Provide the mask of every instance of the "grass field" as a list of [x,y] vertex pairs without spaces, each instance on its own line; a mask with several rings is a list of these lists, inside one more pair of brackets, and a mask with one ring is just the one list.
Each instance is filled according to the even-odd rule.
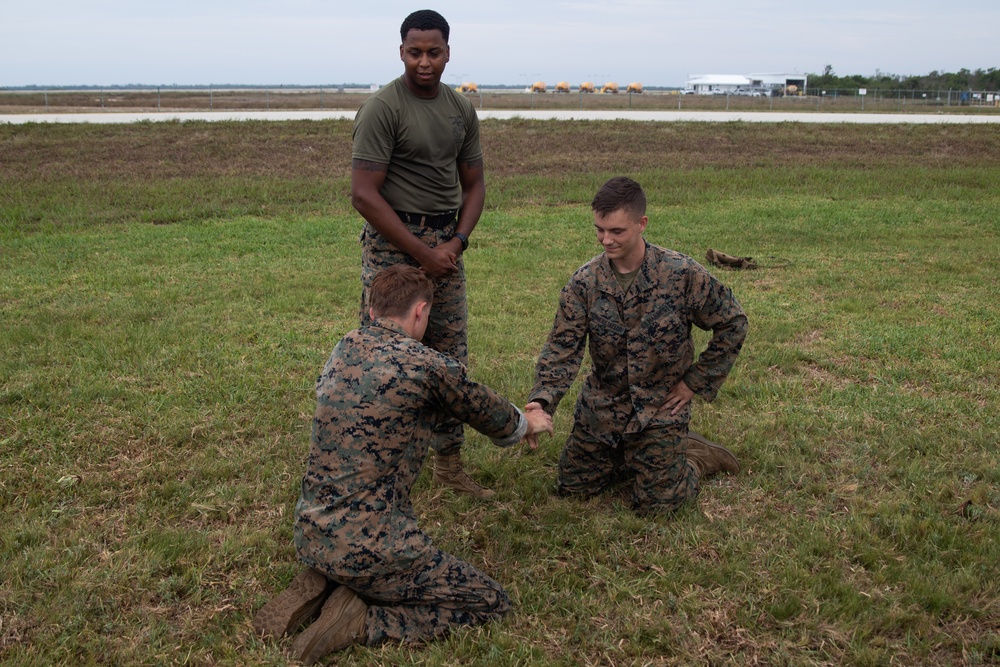
[[[457,497],[421,479],[413,495],[423,525],[441,547],[475,563],[505,585],[516,606],[510,618],[424,647],[353,648],[337,665],[1000,665],[1000,392],[996,377],[1000,362],[1000,134],[993,127],[490,121],[483,125],[490,193],[468,255],[472,375],[522,403],[531,384],[534,360],[550,327],[559,290],[576,267],[597,252],[588,202],[606,177],[627,173],[644,184],[650,196],[649,240],[702,259],[708,247],[760,260],[757,272],[716,272],[732,287],[751,319],[751,336],[717,402],[695,405],[693,427],[736,450],[743,473],[706,482],[697,505],[668,518],[637,518],[618,492],[582,502],[552,495],[557,458],[573,412],[570,395],[538,452],[498,449],[470,431],[465,456],[478,478],[499,492],[492,502]],[[349,205],[350,121],[0,126],[0,664],[286,664],[291,641],[263,642],[249,628],[253,612],[295,576],[291,516],[307,451],[315,378],[334,344],[357,320],[360,222]]]

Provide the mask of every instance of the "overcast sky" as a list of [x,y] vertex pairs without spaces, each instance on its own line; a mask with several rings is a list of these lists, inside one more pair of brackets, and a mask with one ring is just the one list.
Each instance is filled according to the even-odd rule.
[[450,23],[452,56],[443,79],[446,83],[516,84],[594,81],[641,82],[647,86],[682,86],[691,74],[818,73],[829,63],[838,75],[887,73],[904,75],[1000,66],[1000,3],[996,0],[846,0],[822,3],[785,0],[622,0],[503,0],[496,2],[441,0],[429,4],[383,0],[6,0],[0,14],[0,86],[180,84],[334,85],[344,83],[385,83],[403,72],[398,56],[400,22],[411,11],[428,7],[441,12]]

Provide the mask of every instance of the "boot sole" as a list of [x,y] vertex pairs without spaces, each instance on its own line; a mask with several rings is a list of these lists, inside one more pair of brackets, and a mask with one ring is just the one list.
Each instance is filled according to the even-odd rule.
[[331,587],[331,582],[321,573],[308,567],[297,575],[286,590],[264,605],[255,616],[252,624],[255,631],[262,636],[283,636],[294,630],[314,617],[327,598],[326,594]]

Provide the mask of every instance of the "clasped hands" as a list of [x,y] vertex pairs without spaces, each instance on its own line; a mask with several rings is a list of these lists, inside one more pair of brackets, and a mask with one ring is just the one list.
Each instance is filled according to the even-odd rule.
[[440,278],[458,272],[458,260],[461,254],[461,240],[456,237],[429,249],[428,254],[420,259],[421,266],[425,272],[433,278]]
[[538,445],[538,433],[544,432],[553,435],[553,423],[551,415],[544,411],[541,404],[536,402],[530,402],[525,407],[524,414],[528,422],[528,430],[522,442],[527,443],[532,450],[537,449]]

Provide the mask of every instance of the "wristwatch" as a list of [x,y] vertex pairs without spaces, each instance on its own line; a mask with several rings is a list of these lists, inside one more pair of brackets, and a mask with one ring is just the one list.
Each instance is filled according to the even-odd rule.
[[468,249],[469,245],[468,237],[462,233],[456,232],[453,234],[453,238],[458,238],[461,242],[463,252]]

